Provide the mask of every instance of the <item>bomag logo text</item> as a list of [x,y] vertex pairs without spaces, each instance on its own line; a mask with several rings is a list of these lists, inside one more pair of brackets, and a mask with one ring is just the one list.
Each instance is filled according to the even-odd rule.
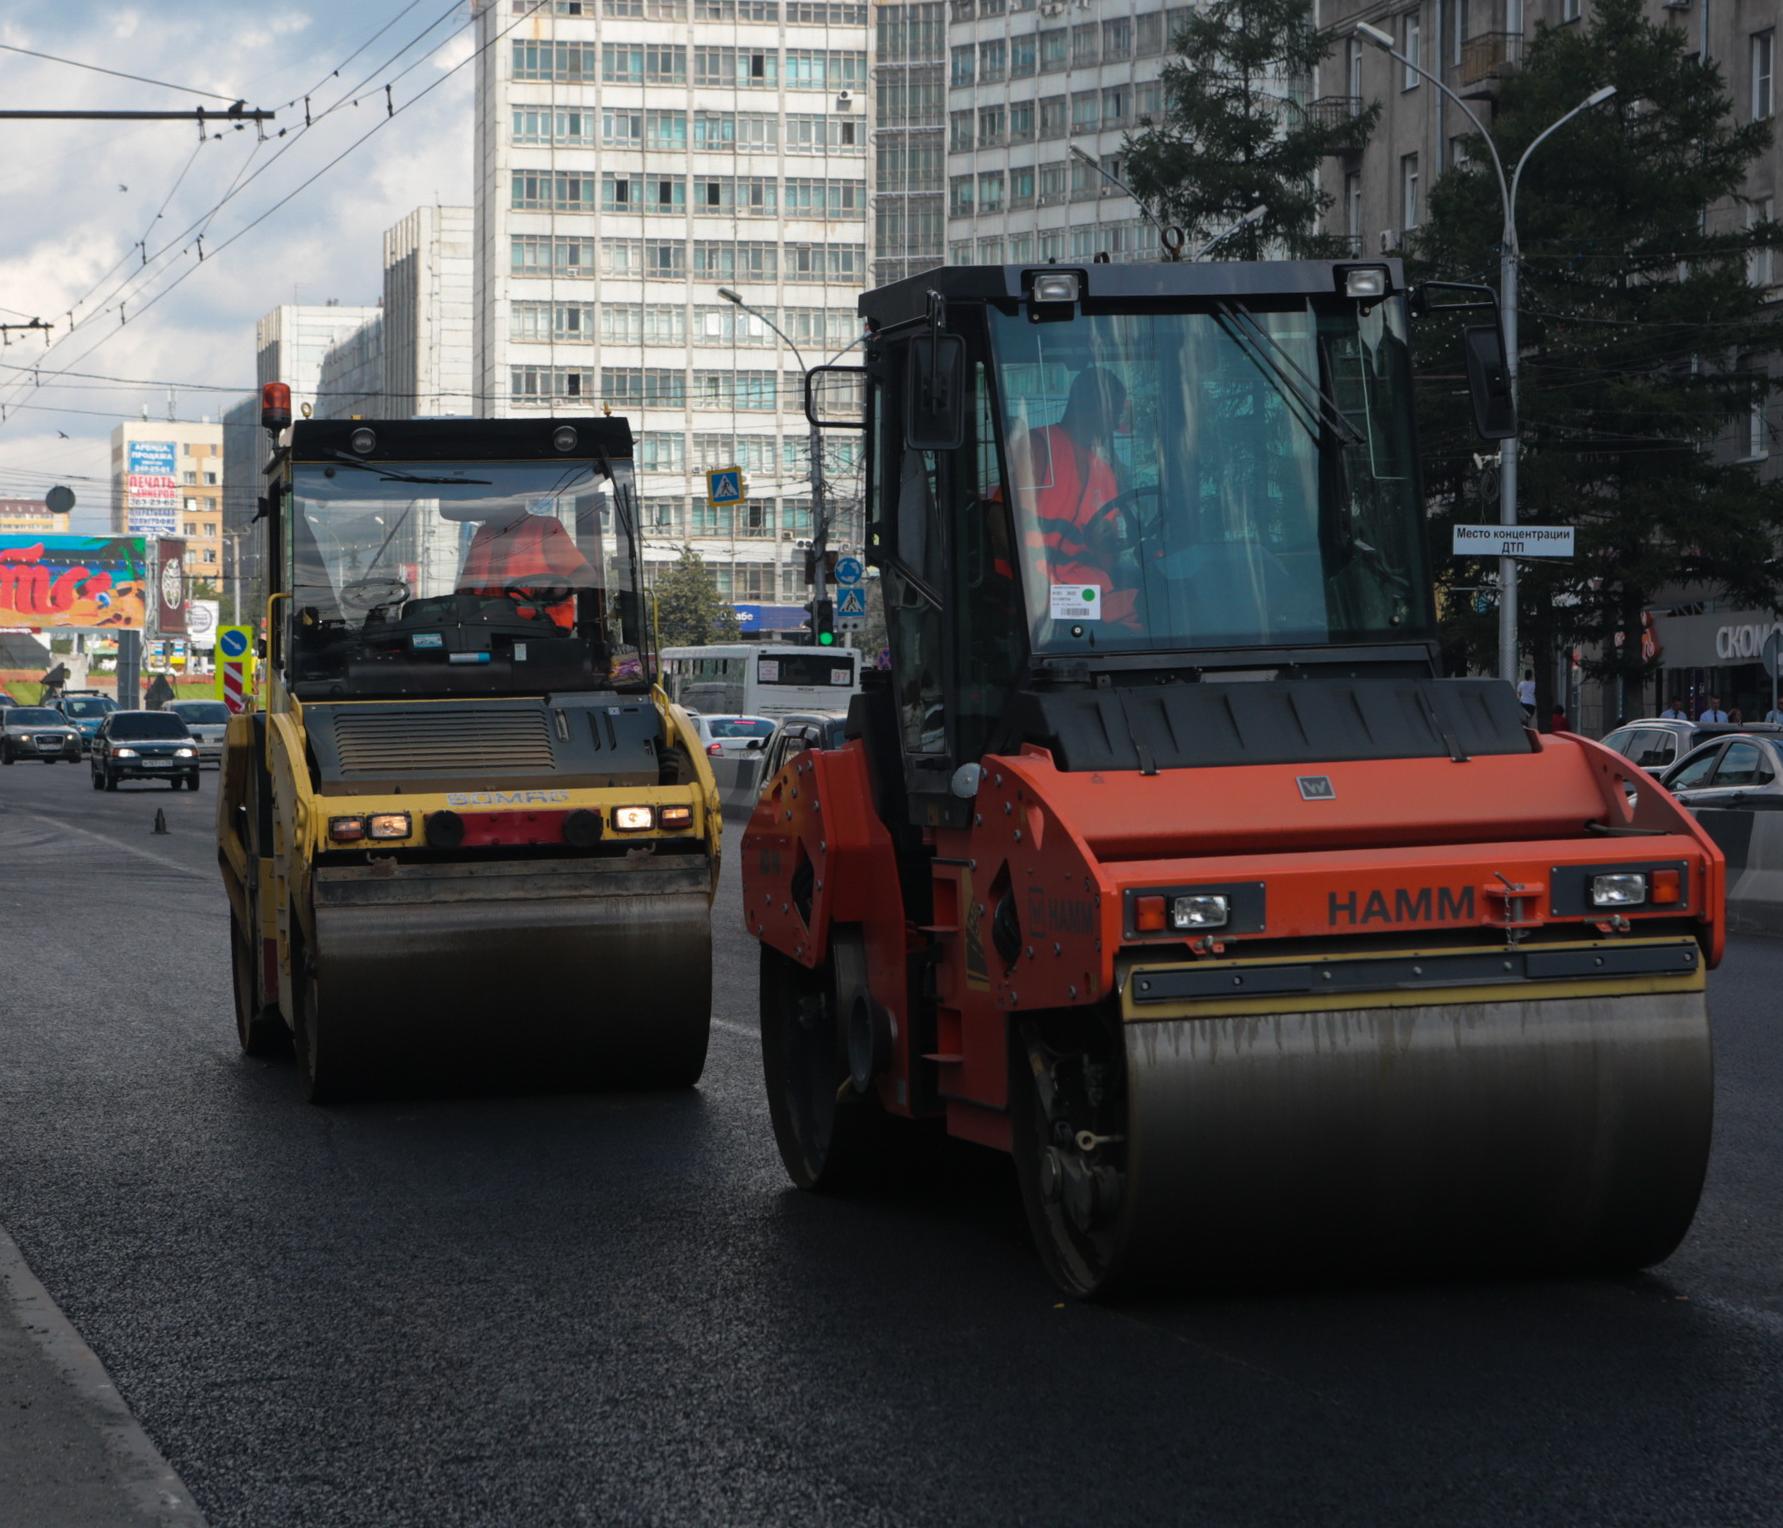
[[482,791],[448,794],[446,798],[449,806],[530,806],[560,804],[568,801],[569,793],[565,790],[520,790],[516,791]]
[[1332,892],[1328,894],[1328,920],[1331,927],[1474,921],[1475,915],[1475,893],[1473,887],[1425,887],[1359,892]]

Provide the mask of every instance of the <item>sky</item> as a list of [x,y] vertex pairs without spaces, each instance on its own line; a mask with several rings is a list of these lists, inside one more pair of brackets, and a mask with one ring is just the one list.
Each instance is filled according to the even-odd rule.
[[[40,497],[53,483],[67,483],[78,498],[71,531],[104,529],[109,501],[109,434],[121,417],[168,418],[168,381],[194,385],[173,390],[175,418],[215,418],[255,386],[255,320],[280,302],[376,304],[382,287],[382,232],[419,204],[470,204],[474,65],[468,0],[6,0],[0,7],[0,43],[164,82],[148,85],[0,49],[0,103],[10,109],[226,109],[232,99],[278,113],[260,143],[252,126],[200,143],[196,122],[96,123],[0,121],[0,324],[40,318],[55,325],[50,335],[12,332],[0,352],[0,498]],[[305,189],[296,189],[369,131],[372,135]],[[389,80],[397,116],[387,117],[383,84]],[[314,126],[303,129],[306,93]]]

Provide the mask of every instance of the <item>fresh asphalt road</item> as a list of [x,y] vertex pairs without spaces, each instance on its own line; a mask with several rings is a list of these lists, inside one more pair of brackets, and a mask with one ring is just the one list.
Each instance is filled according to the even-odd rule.
[[[938,1188],[860,1201],[812,1199],[789,1189],[772,1146],[758,1068],[753,947],[738,928],[734,841],[718,915],[718,1026],[701,1088],[678,1096],[459,1097],[319,1110],[302,1104],[290,1063],[243,1062],[234,1046],[222,898],[211,843],[215,775],[196,796],[151,787],[93,794],[84,770],[27,764],[0,771],[0,1220],[215,1524],[899,1523],[1728,1524],[1783,1522],[1783,945],[1737,941],[1713,988],[1718,1050],[1717,1148],[1699,1220],[1681,1251],[1649,1276],[1200,1297],[1113,1308],[1061,1304],[1030,1254],[1009,1174],[988,1154]],[[514,975],[515,1002],[573,1000]]]

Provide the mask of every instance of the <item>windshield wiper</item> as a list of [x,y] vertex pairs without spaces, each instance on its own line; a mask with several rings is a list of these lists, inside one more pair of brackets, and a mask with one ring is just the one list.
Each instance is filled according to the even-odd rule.
[[1223,300],[1215,305],[1216,318],[1242,351],[1265,374],[1274,378],[1284,395],[1291,398],[1308,414],[1332,428],[1347,446],[1365,445],[1365,438],[1348,419],[1335,399],[1295,361],[1292,355],[1244,306]]
[[378,475],[381,481],[388,481],[430,485],[453,485],[490,486],[492,481],[459,477],[427,476],[396,471],[359,460],[343,452],[331,449],[323,453],[333,460],[351,467]]

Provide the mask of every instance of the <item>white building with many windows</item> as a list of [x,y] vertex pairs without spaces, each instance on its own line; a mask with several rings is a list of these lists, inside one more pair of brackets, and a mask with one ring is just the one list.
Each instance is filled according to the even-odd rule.
[[1140,0],[950,0],[947,40],[947,256],[949,264],[1032,263],[1051,259],[1085,261],[1105,252],[1114,260],[1152,259],[1158,254],[1158,235],[1117,183],[1123,180],[1123,135],[1162,110],[1161,70],[1169,54],[1168,41],[1188,16],[1188,8]]
[[[473,406],[478,414],[611,412],[628,417],[635,433],[649,564],[665,564],[691,539],[735,603],[801,603],[805,597],[800,546],[812,529],[801,367],[826,361],[857,338],[856,298],[868,282],[868,7],[864,0],[476,0],[478,18]],[[733,465],[746,471],[750,502],[738,510],[707,505],[704,471]],[[846,499],[856,441],[836,441],[825,459]],[[723,286],[772,318],[792,344],[721,296]]]

